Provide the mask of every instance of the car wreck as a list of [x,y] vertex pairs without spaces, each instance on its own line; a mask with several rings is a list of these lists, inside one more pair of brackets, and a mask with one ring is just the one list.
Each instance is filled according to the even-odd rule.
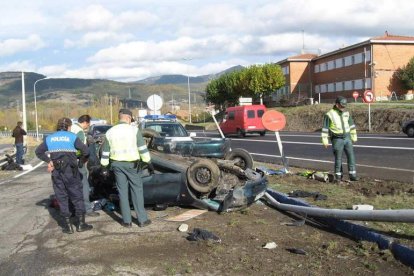
[[[142,133],[147,142],[155,170],[155,174],[150,174],[142,162],[137,164],[142,171],[143,178],[144,201],[146,205],[153,206],[159,210],[175,205],[188,206],[222,212],[226,212],[244,208],[255,202],[264,195],[267,188],[267,179],[264,174],[253,170],[253,160],[248,152],[242,149],[231,149],[229,139],[215,139],[195,141],[174,141],[164,138],[154,130],[144,129]],[[90,171],[90,180],[92,191],[91,197],[96,199],[101,198],[107,198],[114,202],[118,200],[114,176],[110,173],[104,173],[99,165],[99,151],[100,144],[91,146],[97,149],[95,158],[91,158],[89,167]],[[95,143],[101,143],[100,139]]]

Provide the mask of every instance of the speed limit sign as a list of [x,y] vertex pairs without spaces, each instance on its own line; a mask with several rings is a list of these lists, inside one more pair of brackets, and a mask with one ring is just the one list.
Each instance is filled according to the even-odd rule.
[[372,91],[368,90],[367,89],[364,93],[363,98],[364,102],[367,103],[372,103],[374,100],[374,95]]

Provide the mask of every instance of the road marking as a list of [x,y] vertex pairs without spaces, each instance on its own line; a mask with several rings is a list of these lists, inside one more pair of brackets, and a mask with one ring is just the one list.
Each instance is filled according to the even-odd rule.
[[[414,146],[413,148],[407,147],[395,147],[379,146],[359,145],[353,145],[354,148],[373,148],[386,149],[405,150],[414,150]],[[316,145],[323,146],[322,143],[303,142],[283,141],[282,140],[282,144],[297,144]],[[272,143],[276,143],[276,141],[266,140],[245,139],[244,139],[236,139],[250,142],[259,142]]]
[[[360,164],[356,164],[357,167],[361,167],[374,168],[383,169],[394,170],[399,171],[410,172],[414,173],[414,170],[405,169],[397,168],[385,167],[368,165]],[[299,158],[288,156],[286,157],[289,159],[300,160],[307,161],[325,163],[335,163],[332,161],[320,160],[303,158]],[[266,156],[267,157],[281,158],[281,156],[279,155],[273,155],[257,153],[249,153],[252,155]],[[347,164],[345,161],[343,164]]]
[[19,174],[14,176],[13,178],[6,180],[2,182],[0,182],[0,185],[2,185],[10,182],[21,176],[22,176],[34,170],[39,167],[43,164],[45,163],[42,161],[31,169],[23,172]]

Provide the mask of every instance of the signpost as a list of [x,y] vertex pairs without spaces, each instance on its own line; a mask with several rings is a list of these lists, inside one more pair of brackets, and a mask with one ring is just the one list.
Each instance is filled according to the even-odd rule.
[[368,122],[369,132],[371,132],[371,121],[370,106],[371,102],[375,101],[374,100],[374,95],[372,91],[368,90],[366,90],[363,95],[363,101],[366,103],[368,103]]
[[282,162],[285,168],[286,172],[288,172],[288,163],[285,155],[284,154],[282,144],[279,133],[279,130],[281,130],[285,127],[286,123],[286,120],[285,115],[275,110],[269,110],[264,113],[262,117],[262,122],[265,128],[270,131],[275,131],[275,134],[280,153],[281,154]]
[[352,95],[355,100],[356,103],[358,96],[359,98],[359,93],[356,91],[355,90],[352,94]]

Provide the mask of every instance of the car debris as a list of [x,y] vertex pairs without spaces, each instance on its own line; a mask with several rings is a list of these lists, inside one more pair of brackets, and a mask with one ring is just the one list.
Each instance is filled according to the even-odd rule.
[[307,252],[305,250],[298,248],[286,248],[287,251],[291,253],[302,255],[307,255]]
[[178,227],[178,231],[183,232],[187,232],[189,228],[188,224],[182,224]]
[[199,228],[194,228],[187,238],[187,240],[192,241],[199,241],[203,240],[207,241],[211,241],[215,243],[221,243],[221,238],[218,237],[218,236],[211,232],[207,230]]
[[262,248],[267,249],[273,249],[277,248],[277,244],[274,242],[269,242],[265,244],[265,246],[264,244]]

